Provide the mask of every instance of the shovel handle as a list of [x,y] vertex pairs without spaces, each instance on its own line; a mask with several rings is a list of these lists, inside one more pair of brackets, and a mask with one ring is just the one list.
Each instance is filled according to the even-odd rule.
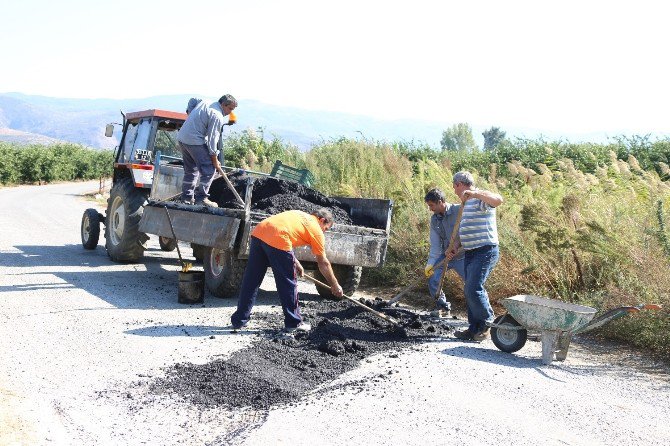
[[243,206],[246,205],[244,201],[238,193],[231,182],[224,171],[222,169],[219,173],[223,178],[229,188],[233,193],[237,201]]
[[190,268],[190,264],[186,262],[184,262],[180,252],[179,245],[173,226],[169,212],[167,206],[164,206],[171,231],[175,242],[180,263],[182,267],[182,272],[187,272]]
[[[342,297],[363,308],[367,311],[389,322],[398,327],[401,325],[394,319],[387,315],[377,311],[348,296],[344,295]],[[331,289],[331,287],[309,275],[305,274],[303,277],[316,284],[325,288]]]
[[[397,302],[408,292],[425,281],[425,279],[422,275],[421,277],[411,284],[405,287],[387,302],[387,305],[391,305]],[[437,268],[442,266],[446,262],[446,258],[433,265],[433,268]]]

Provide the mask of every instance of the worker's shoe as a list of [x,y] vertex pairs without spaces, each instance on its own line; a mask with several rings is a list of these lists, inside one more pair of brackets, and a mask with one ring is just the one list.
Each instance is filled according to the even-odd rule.
[[454,332],[454,336],[459,339],[469,341],[481,342],[489,338],[489,329],[488,327],[483,330],[479,332],[475,333],[471,332],[469,329],[463,330],[458,330]]
[[468,329],[464,330],[457,330],[454,332],[454,336],[459,339],[461,340],[472,341],[474,340],[474,334]]
[[194,201],[193,198],[184,197],[183,194],[182,196],[178,201],[178,203],[192,205]]
[[436,306],[434,310],[430,313],[431,317],[445,317],[447,318],[451,316],[451,303],[445,300],[447,299],[443,296],[436,300]]
[[246,322],[245,324],[235,325],[237,324],[231,324],[232,331],[238,331],[246,327],[247,326]]
[[432,311],[430,312],[430,316],[433,318],[451,318],[451,313],[449,310],[445,310],[441,308],[437,307]]
[[487,326],[485,329],[473,335],[473,340],[479,342],[481,342],[489,338],[490,329]]
[[215,208],[218,208],[218,204],[212,201],[207,198],[204,198],[204,199],[196,201],[195,204],[196,205],[202,205]]
[[447,311],[451,311],[451,306],[450,302],[446,301],[446,299],[443,295],[442,297],[438,298],[436,302],[436,306],[439,310],[440,309]]
[[304,322],[300,322],[298,326],[289,328],[289,327],[284,328],[283,332],[287,333],[308,332],[311,330],[311,324]]

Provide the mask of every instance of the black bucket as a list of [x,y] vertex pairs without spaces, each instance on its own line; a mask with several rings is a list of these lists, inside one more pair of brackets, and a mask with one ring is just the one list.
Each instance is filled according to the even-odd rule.
[[201,271],[188,271],[186,272],[179,272],[178,297],[178,303],[188,304],[201,303],[204,301],[204,282],[205,274]]

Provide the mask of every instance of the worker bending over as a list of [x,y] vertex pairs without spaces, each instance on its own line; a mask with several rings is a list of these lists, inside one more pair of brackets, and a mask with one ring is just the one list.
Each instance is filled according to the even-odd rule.
[[342,297],[343,291],[334,274],[330,263],[325,254],[325,232],[333,225],[333,216],[329,210],[322,208],[310,214],[297,210],[286,211],[269,217],[258,224],[251,234],[249,258],[240,289],[237,309],[231,317],[233,329],[240,329],[248,323],[259,289],[268,267],[272,268],[284,315],[285,331],[309,331],[312,327],[303,321],[300,312],[298,299],[297,278],[303,276],[304,270],[293,251],[294,247],[309,245],[316,258],[319,270],[326,279],[331,288],[331,293],[337,297]]

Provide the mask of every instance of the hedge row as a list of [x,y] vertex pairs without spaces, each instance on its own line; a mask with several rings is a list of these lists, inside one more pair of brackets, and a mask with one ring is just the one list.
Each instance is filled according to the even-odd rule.
[[65,181],[94,179],[111,176],[113,169],[113,152],[108,150],[95,150],[76,144],[66,143],[47,146],[37,145],[30,145],[26,146],[0,142],[0,184],[39,184],[57,181]]

